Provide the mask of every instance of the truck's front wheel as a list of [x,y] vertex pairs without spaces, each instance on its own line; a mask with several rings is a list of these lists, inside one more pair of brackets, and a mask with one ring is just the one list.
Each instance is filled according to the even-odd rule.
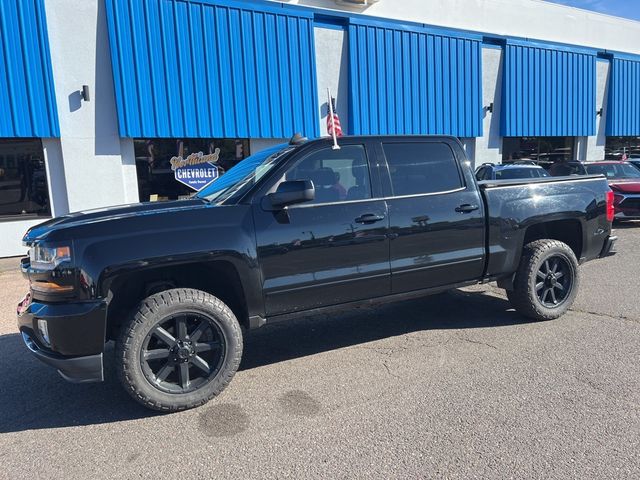
[[543,239],[525,245],[520,264],[515,276],[514,289],[506,291],[508,298],[516,310],[524,316],[540,321],[556,319],[566,313],[573,303],[577,294],[579,282],[578,262],[572,249],[566,244],[557,240]]
[[117,345],[116,358],[119,377],[126,390],[138,401],[149,408],[162,411],[175,411],[189,409],[203,404],[223,391],[235,374],[241,360],[243,343],[240,326],[232,311],[219,299],[207,293],[191,289],[172,289],[155,294],[142,301],[127,324],[123,328]]

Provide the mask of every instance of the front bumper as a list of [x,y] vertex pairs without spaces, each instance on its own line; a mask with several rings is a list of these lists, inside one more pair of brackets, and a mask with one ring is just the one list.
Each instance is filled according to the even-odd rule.
[[618,239],[618,236],[608,236],[604,244],[603,248],[598,258],[603,258],[614,255],[617,253],[615,249],[615,245]]
[[[74,382],[91,382],[103,380],[103,362],[102,355],[104,348],[106,324],[106,301],[52,304],[35,302],[29,303],[28,297],[18,307],[18,326],[26,346],[39,360],[56,368],[65,379]],[[38,327],[38,320],[46,321],[48,332],[48,339],[44,338]]]
[[57,369],[60,375],[66,380],[73,383],[79,383],[100,382],[104,380],[103,369],[103,354],[78,357],[65,357],[41,350],[32,337],[23,330],[22,335],[24,343],[37,359]]

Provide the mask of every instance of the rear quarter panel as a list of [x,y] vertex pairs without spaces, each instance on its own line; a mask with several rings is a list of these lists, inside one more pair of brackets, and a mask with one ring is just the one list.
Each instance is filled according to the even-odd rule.
[[481,182],[480,186],[486,203],[488,230],[487,246],[489,255],[486,275],[492,277],[511,274],[517,269],[521,255],[527,229],[538,224],[561,220],[573,220],[580,225],[582,232],[582,250],[581,257],[583,261],[594,259],[598,256],[611,229],[611,225],[606,221],[606,193],[609,189],[605,178],[593,178],[579,179],[569,177],[552,181],[515,185],[499,185],[499,182]]

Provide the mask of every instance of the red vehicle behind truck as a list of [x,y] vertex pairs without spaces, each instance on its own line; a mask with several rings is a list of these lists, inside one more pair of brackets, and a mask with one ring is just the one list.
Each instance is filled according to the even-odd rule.
[[584,164],[588,174],[600,174],[605,175],[614,194],[615,220],[635,219],[640,219],[640,170],[629,162],[615,161],[603,161]]

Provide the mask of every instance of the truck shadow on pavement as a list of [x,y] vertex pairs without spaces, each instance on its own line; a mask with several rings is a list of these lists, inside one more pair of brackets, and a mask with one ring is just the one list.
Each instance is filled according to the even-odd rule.
[[[247,370],[283,361],[415,332],[448,329],[469,329],[524,324],[529,322],[514,312],[506,300],[479,292],[454,291],[449,293],[393,304],[364,307],[350,312],[312,316],[293,321],[269,326],[245,335],[245,351],[240,370]],[[113,365],[113,344],[108,344],[105,356],[105,383],[79,385],[67,383],[52,370],[30,355],[18,334],[0,335],[0,433],[106,423],[138,419],[159,415],[138,405],[120,386]]]

